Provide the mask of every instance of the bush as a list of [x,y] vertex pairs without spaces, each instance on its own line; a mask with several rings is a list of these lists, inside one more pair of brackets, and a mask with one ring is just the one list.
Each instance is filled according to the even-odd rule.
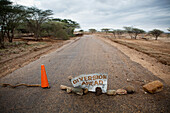
[[68,40],[69,38],[65,30],[61,29],[60,30],[56,32],[56,35],[57,39]]

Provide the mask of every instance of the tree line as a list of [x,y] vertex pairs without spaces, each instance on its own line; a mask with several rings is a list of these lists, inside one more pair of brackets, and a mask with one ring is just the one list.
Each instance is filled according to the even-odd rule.
[[[127,33],[128,33],[132,40],[133,39],[137,39],[137,37],[139,34],[143,34],[147,32],[142,29],[130,27],[124,27],[123,26],[124,30],[118,29],[113,29],[105,28],[101,29],[101,32],[109,33],[113,33],[114,37],[117,38],[121,37],[122,34]],[[163,33],[164,33],[164,32],[158,29],[154,29],[150,31],[149,30],[148,35],[151,35],[155,37],[155,40],[157,40],[159,36]],[[98,31],[95,29],[89,29],[89,32],[94,33]],[[166,30],[170,31],[170,28],[169,28]]]
[[37,40],[41,39],[42,36],[47,36],[52,38],[63,39],[69,39],[70,36],[73,36],[73,31],[74,33],[75,28],[80,28],[80,25],[76,22],[72,20],[68,19],[66,19],[52,18],[53,12],[52,10],[42,10],[35,7],[28,7],[20,5],[13,5],[13,3],[9,0],[0,0],[0,48],[4,48],[4,43],[6,38],[9,42],[12,42],[14,37],[15,37],[15,34],[20,33],[32,33],[35,39]]

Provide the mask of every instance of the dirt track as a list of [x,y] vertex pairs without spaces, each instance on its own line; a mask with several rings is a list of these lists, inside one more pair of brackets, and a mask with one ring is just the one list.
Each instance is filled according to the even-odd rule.
[[[117,112],[166,112],[170,111],[170,91],[169,87],[161,80],[164,84],[164,90],[161,92],[153,95],[149,94],[144,94],[142,87],[143,84],[150,81],[160,79],[147,70],[137,63],[133,62],[124,54],[114,47],[91,35],[86,35],[79,40],[72,43],[66,45],[54,52],[44,56],[37,60],[27,65],[0,79],[0,83],[12,83],[10,84],[22,83],[35,84],[40,83],[40,65],[43,64],[46,66],[46,70],[48,74],[48,78],[50,82],[51,89],[32,88],[20,87],[16,88],[16,89],[0,87],[0,112],[75,112]],[[64,91],[60,90],[59,86],[62,84],[65,85],[71,86],[71,84],[67,78],[69,75],[76,76],[83,74],[88,74],[91,73],[108,73],[109,77],[108,78],[108,89],[117,89],[125,87],[127,85],[132,85],[136,88],[136,93],[127,95],[119,96],[108,96],[104,94],[97,96],[92,93],[82,96],[78,96],[74,94],[68,94]],[[127,81],[129,78],[130,82]]]

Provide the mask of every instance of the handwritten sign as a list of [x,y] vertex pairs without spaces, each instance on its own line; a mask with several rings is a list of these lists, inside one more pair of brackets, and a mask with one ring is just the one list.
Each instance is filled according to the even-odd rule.
[[96,91],[96,87],[100,87],[102,89],[102,93],[106,93],[107,91],[107,83],[108,75],[106,74],[98,73],[94,73],[96,74],[81,75],[72,79],[71,82],[74,87],[77,87],[86,88],[90,91],[94,92]]

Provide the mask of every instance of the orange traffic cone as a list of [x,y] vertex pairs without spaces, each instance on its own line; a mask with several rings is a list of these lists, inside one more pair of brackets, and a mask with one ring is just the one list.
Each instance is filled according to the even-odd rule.
[[41,87],[44,88],[50,88],[49,85],[46,73],[45,68],[45,67],[42,63],[41,68]]

